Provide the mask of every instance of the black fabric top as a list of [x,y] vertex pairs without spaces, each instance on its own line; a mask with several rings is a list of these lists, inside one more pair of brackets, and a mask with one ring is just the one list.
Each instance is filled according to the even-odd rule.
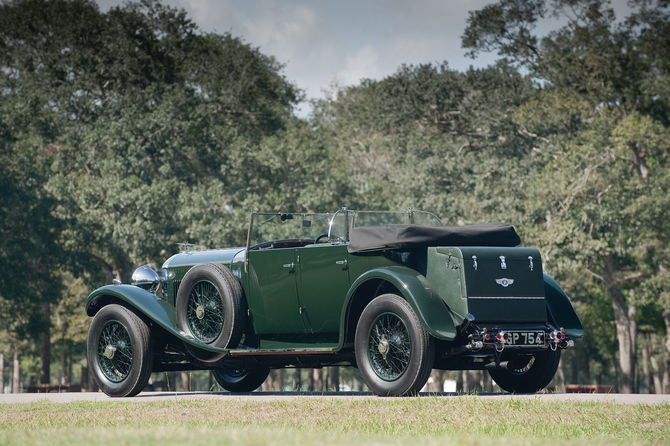
[[348,253],[357,253],[380,250],[421,248],[431,246],[478,246],[513,247],[520,244],[520,238],[512,226],[500,223],[487,223],[465,226],[447,227],[401,224],[391,224],[383,226],[374,226],[356,227],[351,230],[348,248]]

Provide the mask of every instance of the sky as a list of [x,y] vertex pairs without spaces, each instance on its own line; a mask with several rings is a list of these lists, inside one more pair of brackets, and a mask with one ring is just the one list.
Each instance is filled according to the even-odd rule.
[[[274,0],[163,0],[163,3],[185,10],[190,18],[205,32],[231,33],[285,65],[283,74],[305,92],[308,98],[321,97],[335,85],[342,86],[358,84],[364,78],[381,79],[395,73],[402,64],[414,65],[430,63],[440,64],[446,61],[451,69],[465,71],[472,65],[476,68],[484,67],[496,61],[496,54],[483,54],[474,60],[465,56],[465,50],[461,46],[461,37],[466,26],[469,11],[477,10],[493,2],[489,0]],[[545,19],[536,30],[542,34],[560,25],[555,19]],[[96,0],[103,12],[122,4],[124,0]],[[612,0],[619,17],[625,10],[626,0]],[[310,110],[308,104],[300,104],[296,114],[304,117]]]

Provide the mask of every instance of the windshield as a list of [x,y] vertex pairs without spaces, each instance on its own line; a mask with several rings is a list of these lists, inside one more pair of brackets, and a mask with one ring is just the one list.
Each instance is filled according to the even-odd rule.
[[431,226],[442,226],[440,219],[432,213],[410,209],[405,211],[363,211],[349,210],[344,208],[333,215],[330,234],[330,240],[338,239],[344,241],[349,241],[349,232],[353,227],[372,226],[381,226],[389,224],[413,224]]
[[319,236],[324,236],[322,240],[327,238],[332,215],[327,213],[319,214],[279,213],[272,214],[258,213],[252,215],[252,220],[249,235],[248,245],[250,249],[257,248],[264,248],[263,244],[267,244],[271,248],[274,242],[285,241],[301,241],[305,243],[314,243]]

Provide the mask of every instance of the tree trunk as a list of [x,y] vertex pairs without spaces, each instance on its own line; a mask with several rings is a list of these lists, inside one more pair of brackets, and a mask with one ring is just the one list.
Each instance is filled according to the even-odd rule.
[[85,356],[81,361],[81,380],[80,384],[83,390],[90,391],[89,384],[89,371],[88,366],[87,359]]
[[663,394],[670,394],[670,310],[666,309],[662,313],[666,328],[666,335],[664,361],[663,388]]
[[564,362],[562,358],[559,363],[559,368],[558,366],[557,372],[555,376],[555,383],[556,391],[559,393],[565,393],[565,383]]
[[[628,313],[630,325],[631,349],[631,365],[633,373],[632,380],[633,387],[632,392],[635,393],[639,393],[639,377],[637,345],[637,324],[635,317],[636,307],[631,305],[628,309]],[[632,289],[631,291],[631,298],[632,296]]]
[[434,369],[431,374],[432,383],[429,382],[428,391],[431,392],[443,392],[444,387],[443,385],[444,381],[444,377],[445,371],[441,370]]
[[301,372],[301,368],[297,368],[293,370],[295,371],[294,378],[294,390],[299,391],[305,390],[302,387]]
[[61,353],[61,362],[62,372],[61,381],[61,385],[67,385],[71,384],[71,355],[68,354],[65,349]]
[[272,371],[270,373],[262,385],[261,388],[263,392],[270,392],[274,390],[273,386],[274,384],[274,379]]
[[642,366],[644,378],[645,392],[647,394],[654,394],[654,384],[651,371],[650,364],[650,346],[648,343],[642,347]]
[[481,370],[466,370],[464,390],[466,392],[481,392],[482,388],[481,387]]
[[0,394],[4,394],[4,354],[0,352]]
[[41,338],[41,360],[40,383],[45,384],[49,384],[50,382],[51,341],[50,328],[51,323],[50,318],[51,309],[49,303],[42,303],[42,322],[43,324]]
[[462,371],[457,371],[456,373],[457,377],[457,381],[456,388],[457,392],[465,392],[467,391],[466,386],[466,377],[465,379],[466,371],[464,370]]
[[620,393],[632,393],[634,390],[634,366],[633,341],[631,338],[631,325],[629,315],[629,309],[626,302],[626,299],[615,276],[616,273],[613,256],[608,255],[603,257],[605,269],[604,274],[607,290],[612,302],[616,327],[619,353],[619,362],[621,373],[619,377],[620,389]]
[[483,392],[490,393],[494,392],[493,391],[493,381],[490,375],[487,371],[482,371],[482,376]]
[[328,367],[327,386],[327,390],[337,392],[339,391],[339,379],[340,375],[339,371],[339,367]]
[[185,393],[191,390],[190,387],[190,379],[189,372],[187,371],[182,371],[181,374],[182,389]]
[[12,393],[20,393],[20,366],[18,352],[15,351],[13,360],[12,383]]
[[279,369],[274,371],[276,376],[275,377],[275,390],[280,392],[284,390],[284,369]]
[[315,369],[317,368],[313,369],[313,379],[314,391],[318,392],[322,392],[323,390],[323,373],[322,369]]
[[307,390],[309,391],[313,391],[315,390],[314,383],[314,373],[313,369],[308,369],[307,372]]

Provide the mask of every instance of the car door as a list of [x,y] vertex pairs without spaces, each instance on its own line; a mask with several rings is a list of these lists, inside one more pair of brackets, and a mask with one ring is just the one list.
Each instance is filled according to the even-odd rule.
[[316,334],[339,334],[342,308],[349,288],[349,280],[347,260],[348,253],[345,244],[332,244],[328,243],[308,246],[298,249],[297,254],[299,258],[298,266],[299,298],[304,321],[308,332]]
[[302,334],[306,332],[300,312],[296,283],[296,273],[295,248],[286,248],[252,251],[248,252],[249,270],[248,278],[249,282],[247,298],[251,316],[256,334],[260,335],[269,334]]

